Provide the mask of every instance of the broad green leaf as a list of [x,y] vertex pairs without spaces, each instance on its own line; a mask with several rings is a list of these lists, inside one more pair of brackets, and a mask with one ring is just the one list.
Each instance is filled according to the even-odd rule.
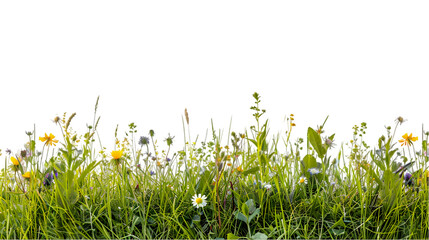
[[259,232],[257,233],[252,236],[251,237],[252,240],[266,240],[268,239],[267,235],[266,235],[262,233]]
[[316,163],[316,158],[309,154],[307,154],[303,159],[302,161],[303,165],[303,172],[306,172],[308,169],[313,168],[318,166],[317,161]]
[[247,223],[247,217],[245,215],[238,211],[237,210],[235,215],[236,219],[240,220],[246,223]]
[[250,223],[254,217],[255,217],[260,213],[260,209],[258,207],[248,218],[248,222]]
[[232,233],[228,233],[227,235],[227,239],[238,239],[241,237],[236,236]]
[[326,152],[326,149],[323,147],[321,138],[319,134],[313,129],[310,127],[308,128],[307,137],[310,142],[310,143],[315,150],[318,154],[319,158],[323,159],[324,156]]
[[256,209],[256,207],[254,203],[253,199],[249,199],[245,204],[246,204],[248,208],[249,214],[253,213]]

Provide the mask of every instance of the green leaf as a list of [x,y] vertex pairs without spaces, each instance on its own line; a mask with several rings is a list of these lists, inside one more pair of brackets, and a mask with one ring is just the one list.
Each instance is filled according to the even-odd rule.
[[204,192],[206,188],[208,188],[210,185],[213,178],[211,175],[210,171],[204,171],[204,173],[198,181],[196,185],[196,192]]
[[249,199],[245,204],[246,204],[248,208],[249,214],[253,213],[256,209],[256,207],[254,203],[253,199]]
[[341,235],[345,233],[345,230],[343,229],[330,229],[330,232],[337,236],[340,235]]
[[316,163],[316,158],[313,156],[309,154],[308,154],[303,158],[302,162],[303,164],[302,168],[303,167],[302,169],[304,173],[310,168],[314,168],[318,166],[317,161]]
[[232,233],[228,233],[227,235],[227,239],[238,239],[241,237],[236,236]]
[[248,222],[250,223],[254,217],[256,217],[260,212],[260,208],[257,208],[248,218]]
[[252,236],[251,237],[252,240],[266,240],[268,239],[267,235],[266,235],[262,233],[259,232],[257,233]]
[[319,158],[323,159],[324,156],[326,152],[326,149],[323,147],[321,138],[319,134],[313,129],[310,127],[308,128],[307,137],[310,142],[312,146],[318,154]]
[[243,171],[243,175],[246,176],[249,174],[252,174],[258,172],[260,169],[259,165],[258,167],[254,167],[250,169]]
[[96,161],[92,162],[84,169],[80,175],[79,179],[78,177],[78,182],[81,187],[82,185],[84,181],[84,180],[89,173],[96,167],[98,167],[96,166],[102,162],[98,161],[100,162],[94,162]]
[[332,229],[338,226],[346,227],[346,226],[343,220],[343,217],[341,217],[341,219],[337,221],[334,225],[331,226],[331,230]]
[[235,215],[236,219],[240,220],[246,223],[247,223],[247,217],[242,213],[238,211],[237,210]]
[[195,222],[200,222],[201,218],[200,215],[197,214],[193,216],[192,221]]

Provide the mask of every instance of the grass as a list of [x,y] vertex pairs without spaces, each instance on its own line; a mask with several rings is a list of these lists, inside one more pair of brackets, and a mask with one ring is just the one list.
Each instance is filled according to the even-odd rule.
[[[324,123],[314,129],[309,126],[306,138],[291,142],[290,137],[295,125],[293,114],[287,120],[289,128],[284,136],[277,135],[270,139],[268,121],[262,119],[265,112],[260,106],[260,95],[254,93],[255,105],[250,108],[254,111],[255,124],[242,134],[229,131],[226,142],[212,127],[211,140],[192,141],[189,131],[189,117],[186,110],[183,121],[184,145],[182,150],[172,153],[169,149],[176,140],[170,135],[165,140],[167,149],[160,149],[153,130],[146,136],[138,137],[136,124],[131,123],[122,141],[115,132],[116,149],[96,148],[98,118],[97,114],[98,98],[95,108],[93,123],[81,137],[70,128],[74,114],[54,119],[63,136],[61,142],[48,134],[39,138],[32,132],[28,132],[29,141],[25,150],[16,153],[4,152],[5,167],[1,172],[0,239],[86,238],[99,239],[141,238],[146,239],[209,239],[219,238],[236,239],[240,238],[257,239],[363,239],[429,238],[429,202],[427,157],[428,133],[423,132],[419,140],[405,134],[401,143],[394,137],[403,122],[402,118],[397,118],[394,129],[388,126],[386,135],[379,138],[378,146],[370,147],[364,141],[366,123],[353,127],[353,140],[341,145],[338,153],[333,153],[334,135],[325,135]],[[196,208],[191,200],[197,193],[206,196],[206,206]],[[278,150],[281,143],[286,150],[282,152]]]

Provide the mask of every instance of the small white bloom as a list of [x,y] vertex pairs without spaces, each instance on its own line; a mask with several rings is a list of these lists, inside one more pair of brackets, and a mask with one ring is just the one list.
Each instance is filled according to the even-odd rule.
[[265,186],[264,184],[264,188],[268,190],[270,190],[272,186],[270,184],[266,184]]
[[317,168],[311,168],[307,170],[309,171],[308,172],[312,175],[319,174],[320,172],[321,171]]
[[203,207],[207,205],[207,203],[206,199],[207,199],[205,195],[197,194],[195,194],[192,198],[192,203],[196,208]]
[[308,181],[307,181],[306,177],[300,177],[299,182],[301,184],[307,184]]

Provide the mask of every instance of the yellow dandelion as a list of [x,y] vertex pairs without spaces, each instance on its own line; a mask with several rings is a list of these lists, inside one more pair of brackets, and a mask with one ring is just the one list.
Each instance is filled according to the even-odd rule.
[[235,169],[239,172],[243,172],[243,168],[240,166]]
[[31,173],[29,172],[27,172],[23,174],[22,177],[27,178],[25,179],[30,179],[31,175]]
[[121,158],[123,153],[124,152],[120,150],[118,151],[112,151],[111,154],[114,160],[115,158],[116,160]]
[[18,166],[20,161],[18,161],[15,157],[11,156],[10,160],[12,161],[13,165]]
[[57,142],[58,144],[59,140],[54,140],[55,136],[51,133],[50,132],[49,137],[45,132],[45,137],[39,137],[39,140],[46,143],[45,144],[45,145],[49,145],[48,144],[52,146],[53,144],[55,147]]
[[418,139],[418,137],[413,137],[411,132],[409,136],[406,132],[402,137],[404,139],[400,139],[399,141],[401,144],[401,146],[405,145],[405,146],[409,145],[409,146],[413,144],[413,142],[417,141]]

